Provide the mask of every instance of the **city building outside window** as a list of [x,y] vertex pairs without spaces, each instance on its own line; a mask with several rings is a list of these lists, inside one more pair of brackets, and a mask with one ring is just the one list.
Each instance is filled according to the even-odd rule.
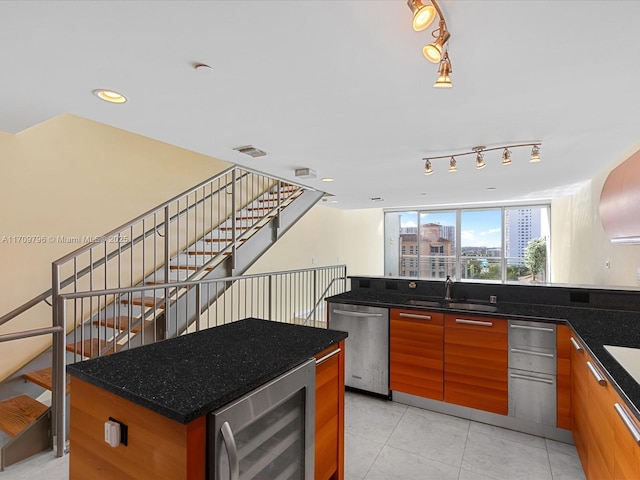
[[550,242],[550,205],[532,205],[528,206],[500,207],[475,209],[465,208],[441,210],[407,211],[385,211],[385,273],[389,276],[403,276],[427,279],[443,279],[449,276],[455,280],[528,283],[534,280],[540,282],[548,281],[550,267],[547,262],[541,273],[535,276],[530,272],[524,261],[528,243],[533,239],[544,238],[547,246],[547,259]]

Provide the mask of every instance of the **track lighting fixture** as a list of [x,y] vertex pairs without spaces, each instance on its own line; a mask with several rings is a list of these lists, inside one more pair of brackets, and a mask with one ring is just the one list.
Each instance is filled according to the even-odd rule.
[[[433,63],[440,64],[438,73],[438,77],[434,85],[437,88],[450,88],[452,85],[449,76],[451,72],[451,66],[446,49],[451,35],[447,28],[446,22],[443,13],[438,4],[437,0],[408,0],[407,3],[413,15],[412,25],[415,31],[424,31],[434,21],[436,14],[439,18],[439,27],[431,33],[436,40],[423,47],[423,54],[428,61]],[[423,2],[430,1],[431,5]]]
[[452,69],[450,61],[448,56],[448,52],[445,52],[444,56],[440,64],[439,69],[439,73],[437,79],[433,86],[436,88],[451,88],[452,84],[450,76],[450,73],[452,73]]
[[430,175],[434,172],[433,171],[430,159],[425,159],[425,175]]
[[407,3],[413,14],[413,20],[412,24],[415,31],[422,31],[429,27],[435,18],[436,11],[433,5],[425,4],[420,0],[408,0]]
[[481,150],[477,150],[476,153],[476,168],[478,169],[482,169],[487,166],[486,165],[484,161],[484,156]]
[[505,165],[511,164],[511,153],[506,147],[503,152],[502,159],[502,164]]
[[538,145],[533,145],[531,153],[530,163],[537,163],[541,161],[540,158],[539,149]]
[[498,150],[502,150],[502,165],[508,165],[512,163],[511,154],[512,153],[510,149],[514,149],[524,147],[532,147],[530,161],[532,163],[540,162],[540,150],[541,142],[532,142],[530,143],[525,143],[506,145],[486,148],[488,147],[482,145],[471,148],[470,151],[464,151],[459,153],[430,157],[425,157],[422,159],[425,163],[425,175],[431,175],[434,171],[432,165],[432,160],[450,158],[448,172],[458,172],[456,157],[471,155],[475,155],[476,169],[483,169],[486,165],[484,158],[485,153]]

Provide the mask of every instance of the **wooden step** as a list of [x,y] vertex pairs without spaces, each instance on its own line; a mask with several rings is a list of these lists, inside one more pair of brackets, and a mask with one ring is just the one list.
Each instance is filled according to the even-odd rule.
[[[203,255],[214,256],[220,254],[220,252],[215,252],[207,251],[197,250],[195,251],[187,251],[188,256],[189,255]],[[226,251],[221,253],[224,255],[230,255],[233,253],[230,251]]]
[[[201,266],[193,265],[170,265],[170,269],[173,270],[189,270],[194,271],[198,270],[202,268]],[[208,267],[204,268],[205,271],[209,271],[213,270],[214,267]]]
[[[233,227],[229,227],[225,226],[223,227],[219,227],[220,230],[225,231],[229,231],[233,230]],[[238,230],[246,230],[250,228],[251,227],[243,226],[236,226],[235,229]]]
[[[204,238],[203,240],[207,242],[223,242],[230,243],[234,240],[230,237],[228,238]],[[243,238],[243,239],[236,240],[240,242],[244,242],[248,239]]]
[[121,304],[129,304],[137,306],[153,307],[158,308],[164,308],[164,297],[143,296],[145,297],[141,297],[130,299],[126,299],[121,300]]
[[[46,368],[26,373],[21,376],[26,380],[48,390],[52,390],[52,370],[51,366]],[[66,388],[67,392],[69,392],[70,387],[69,383],[70,377],[67,373],[66,378],[67,385]]]
[[[121,331],[125,331],[129,329],[129,322],[134,323],[140,320],[140,318],[132,318],[128,316],[121,316],[117,317],[113,317],[105,318],[93,321],[93,324],[102,326],[106,326],[108,328],[116,329]],[[141,329],[141,325],[138,325],[131,330],[132,333],[138,333]]]
[[10,436],[15,437],[31,423],[47,410],[47,406],[28,396],[23,394],[0,402],[0,429]]
[[94,338],[87,340],[81,341],[74,344],[72,343],[66,345],[66,350],[75,353],[80,354],[86,357],[96,357],[102,353],[102,355],[107,355],[113,352],[112,342],[107,342],[106,340]]
[[271,219],[275,218],[277,216],[275,215],[262,216],[258,215],[259,216],[246,216],[236,217],[236,220],[240,221],[253,220],[258,220],[266,218]]

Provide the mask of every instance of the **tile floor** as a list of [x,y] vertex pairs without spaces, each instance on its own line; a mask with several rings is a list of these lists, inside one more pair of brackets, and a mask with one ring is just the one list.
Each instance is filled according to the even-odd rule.
[[[419,480],[578,480],[584,477],[575,448],[570,445],[479,423],[361,395],[347,392],[345,403],[345,480]],[[4,480],[68,480],[68,456],[57,458],[50,452],[45,452],[8,468],[0,476]]]

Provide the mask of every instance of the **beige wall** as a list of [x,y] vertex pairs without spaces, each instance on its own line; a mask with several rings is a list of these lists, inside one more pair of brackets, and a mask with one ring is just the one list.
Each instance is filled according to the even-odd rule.
[[383,213],[382,209],[340,210],[318,204],[281,237],[279,241],[254,264],[248,273],[259,273],[292,269],[299,269],[342,264],[346,264],[348,275],[371,275],[378,276],[384,274]]
[[[609,172],[640,148],[639,142],[623,154],[617,160],[588,182],[572,196],[558,197],[552,200],[551,214],[552,218],[552,234],[551,257],[553,272],[552,282],[557,283],[640,288],[640,282],[636,277],[636,272],[640,265],[640,245],[612,245],[606,235],[601,223],[599,213],[599,200],[601,191]],[[609,269],[604,265],[609,262]]]
[[[0,278],[0,316],[8,312],[51,287],[51,262],[81,245],[48,240],[48,237],[101,235],[229,167],[228,163],[66,113],[15,135],[0,132],[0,167],[2,187],[0,191],[0,262],[3,274]],[[50,308],[43,304],[33,317],[21,317],[0,327],[0,333],[50,325]],[[24,341],[0,344],[0,359],[22,355]],[[41,243],[25,243],[14,236],[36,236],[46,240]],[[10,369],[6,362],[0,362],[0,381]]]

